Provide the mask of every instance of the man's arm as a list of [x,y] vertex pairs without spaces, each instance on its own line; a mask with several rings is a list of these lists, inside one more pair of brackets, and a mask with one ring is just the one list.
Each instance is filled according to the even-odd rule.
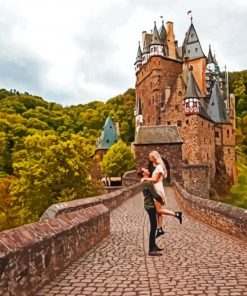
[[147,185],[150,192],[152,196],[155,200],[159,202],[163,205],[164,203],[162,197],[158,194],[154,188],[153,184],[151,182],[147,184],[145,185]]

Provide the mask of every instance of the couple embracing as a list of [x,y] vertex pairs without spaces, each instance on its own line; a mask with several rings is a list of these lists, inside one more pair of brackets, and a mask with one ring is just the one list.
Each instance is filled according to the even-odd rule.
[[142,178],[142,190],[144,197],[144,206],[148,214],[150,222],[149,250],[149,256],[161,256],[162,254],[158,252],[164,249],[158,247],[155,242],[155,238],[165,233],[162,227],[162,219],[163,215],[167,215],[172,216],[178,219],[181,225],[182,221],[182,212],[174,212],[163,207],[167,206],[167,201],[163,185],[163,178],[167,178],[167,173],[166,168],[162,159],[157,151],[152,151],[149,155],[149,159],[152,164],[153,169],[142,168],[137,172],[138,176]]

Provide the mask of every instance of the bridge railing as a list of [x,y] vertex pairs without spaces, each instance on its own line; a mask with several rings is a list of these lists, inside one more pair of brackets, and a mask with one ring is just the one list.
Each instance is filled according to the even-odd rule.
[[176,182],[174,182],[173,186],[179,203],[183,210],[193,217],[200,221],[209,225],[217,229],[233,236],[247,242],[247,210],[230,205],[220,202],[203,198],[193,195],[189,193]]
[[39,222],[29,224],[13,229],[4,231],[0,233],[0,295],[17,296],[22,296],[34,295],[36,290],[48,282],[76,259],[100,241],[110,233],[110,211],[140,191],[140,186],[137,184],[130,187],[119,190],[100,196],[67,202],[51,206],[44,214]]

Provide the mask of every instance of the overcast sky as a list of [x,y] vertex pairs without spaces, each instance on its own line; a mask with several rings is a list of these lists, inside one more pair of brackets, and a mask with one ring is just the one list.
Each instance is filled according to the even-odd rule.
[[208,54],[208,45],[210,44],[223,71],[225,63],[230,71],[247,70],[247,0],[209,0],[205,1],[191,0],[27,0],[0,0],[0,88],[13,89],[41,96],[49,101],[54,101],[67,105],[85,103],[95,100],[105,100],[124,92],[135,84],[134,64],[136,56],[138,42],[141,38],[142,31],[149,31],[153,29],[153,24],[156,19],[159,28],[161,24],[160,16],[164,16],[164,22],[173,21],[175,34],[180,47],[183,41],[184,36],[190,24],[190,20],[187,11],[192,10],[194,24],[205,54]]

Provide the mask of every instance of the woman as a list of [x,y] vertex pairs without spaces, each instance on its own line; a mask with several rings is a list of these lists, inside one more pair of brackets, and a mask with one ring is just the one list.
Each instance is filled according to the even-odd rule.
[[[154,183],[154,187],[156,191],[162,198],[165,206],[167,205],[167,201],[163,184],[163,177],[167,178],[167,173],[166,168],[162,159],[160,155],[157,151],[151,151],[149,155],[149,159],[152,163],[154,167],[154,171],[152,173],[152,177],[150,178],[145,178],[148,180],[153,182]],[[164,234],[164,231],[162,227],[162,215],[169,215],[173,216],[179,220],[180,224],[182,223],[182,213],[180,212],[174,212],[166,209],[162,209],[161,207],[161,203],[155,201],[156,208],[157,214],[157,232],[156,237],[157,237]]]

